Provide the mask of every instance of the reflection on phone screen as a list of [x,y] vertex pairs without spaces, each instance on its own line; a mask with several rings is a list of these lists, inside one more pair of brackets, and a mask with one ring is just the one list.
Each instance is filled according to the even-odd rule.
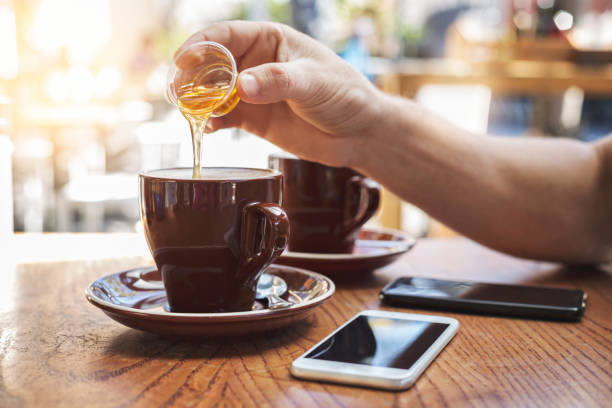
[[376,366],[406,369],[410,368],[447,328],[448,324],[387,318],[361,315],[353,320],[341,330],[308,354],[306,358]]

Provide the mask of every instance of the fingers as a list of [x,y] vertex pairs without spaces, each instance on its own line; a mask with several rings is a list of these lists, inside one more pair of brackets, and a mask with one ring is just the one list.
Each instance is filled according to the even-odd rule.
[[227,47],[236,60],[240,74],[238,81],[238,92],[242,99],[252,104],[271,103],[292,99],[306,101],[319,81],[313,81],[313,70],[306,69],[306,59],[299,57],[303,53],[310,55],[313,51],[308,37],[301,38],[299,33],[281,24],[260,22],[238,21],[231,21],[216,24],[191,36],[176,53],[176,63],[186,76],[194,75],[193,71],[208,58],[214,58],[210,54],[189,48],[192,44],[203,41],[216,41]]
[[293,114],[286,108],[286,104],[264,105],[247,104],[241,101],[234,110],[226,116],[208,119],[206,132],[211,133],[217,130],[228,128],[240,128],[246,131],[264,138],[270,142],[288,151],[299,155],[306,159],[316,161],[326,159],[331,163],[334,157],[344,154],[337,140],[324,132]]
[[216,131],[221,129],[232,128],[240,128],[242,122],[238,116],[234,116],[234,120],[232,120],[227,116],[222,117],[209,118],[206,125],[205,130],[206,133],[212,133]]
[[285,63],[268,63],[254,67],[242,72],[238,78],[238,94],[244,101],[252,104],[273,103],[292,99],[295,100],[307,100],[313,93],[313,89],[317,81],[313,81],[312,74],[309,74],[307,69],[304,69],[304,63],[300,61],[294,61]]
[[254,22],[240,21],[232,21],[230,22],[224,22],[215,24],[190,36],[181,46],[176,52],[175,56],[181,53],[193,43],[204,41],[214,41],[223,45],[231,51],[234,56],[238,57],[244,53],[258,36],[260,29],[260,25]]
[[227,128],[241,128],[257,135],[263,135],[267,130],[268,118],[270,110],[268,106],[260,105],[247,104],[243,102],[239,102],[237,106],[228,114],[222,117],[209,118],[205,132],[211,133],[217,130]]
[[177,65],[183,69],[201,62],[200,56],[192,52],[186,52],[190,45],[203,41],[213,41],[224,45],[232,54],[237,61],[239,70],[252,66],[276,60],[277,49],[285,34],[285,30],[280,24],[263,22],[241,21],[230,21],[216,24],[196,33],[186,40],[180,48],[176,51]]

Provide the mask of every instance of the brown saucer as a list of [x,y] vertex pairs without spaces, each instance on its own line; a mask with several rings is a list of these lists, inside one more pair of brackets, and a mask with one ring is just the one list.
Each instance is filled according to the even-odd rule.
[[364,228],[360,230],[352,253],[344,254],[326,254],[295,252],[286,251],[277,259],[275,263],[317,271],[333,278],[349,274],[369,272],[394,262],[398,257],[412,248],[417,243],[415,239],[400,231],[383,228]]
[[166,336],[193,337],[229,336],[249,334],[279,328],[307,318],[319,306],[330,298],[336,289],[333,282],[320,274],[302,269],[278,265],[271,265],[266,269],[266,273],[277,275],[284,279],[288,286],[288,293],[282,297],[296,305],[286,309],[270,310],[256,303],[251,311],[227,313],[173,313],[165,310],[166,296],[159,271],[154,267],[143,267],[108,275],[94,281],[85,291],[88,301],[118,322],[132,328]]

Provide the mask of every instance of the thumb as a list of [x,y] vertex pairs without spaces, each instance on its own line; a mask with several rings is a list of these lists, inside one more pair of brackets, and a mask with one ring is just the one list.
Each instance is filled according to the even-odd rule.
[[302,74],[303,70],[302,71],[296,61],[285,63],[269,63],[250,68],[240,73],[238,80],[238,93],[241,99],[249,103],[274,103],[290,99],[301,100],[307,99],[311,94],[307,76]]

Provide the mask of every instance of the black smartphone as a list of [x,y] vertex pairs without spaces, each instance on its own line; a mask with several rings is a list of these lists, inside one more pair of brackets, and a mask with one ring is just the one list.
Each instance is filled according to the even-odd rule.
[[413,277],[402,277],[385,286],[380,293],[380,298],[383,303],[395,306],[442,309],[446,310],[485,314],[503,315],[528,318],[574,321],[580,320],[584,312],[587,296],[582,290],[572,289],[531,286],[484,283],[468,281],[453,281]]

